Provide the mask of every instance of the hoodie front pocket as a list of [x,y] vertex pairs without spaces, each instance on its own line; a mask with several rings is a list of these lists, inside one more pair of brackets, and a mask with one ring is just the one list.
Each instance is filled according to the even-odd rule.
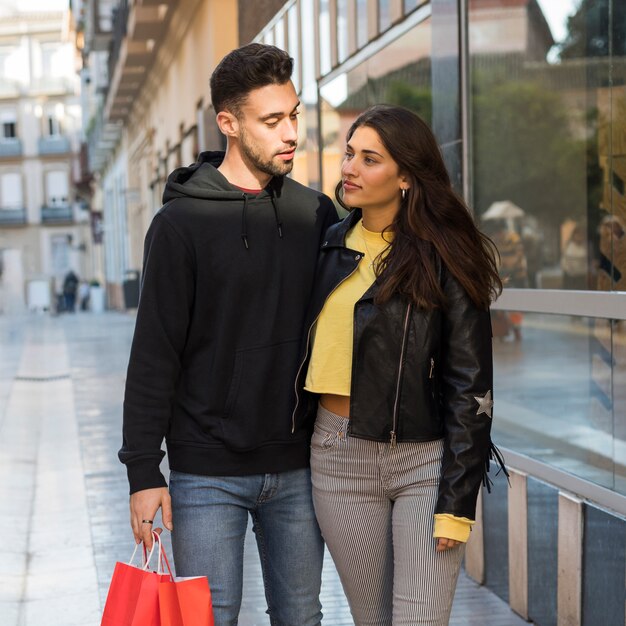
[[240,450],[252,449],[267,442],[290,439],[291,433],[291,415],[295,401],[293,382],[296,372],[298,361],[299,340],[291,340],[276,344],[241,350],[236,353],[234,366],[221,424],[224,443],[230,448]]
[[224,409],[224,417],[227,417],[231,414],[233,406],[237,397],[241,380],[241,376],[243,368],[243,360],[242,351],[236,353],[232,375]]

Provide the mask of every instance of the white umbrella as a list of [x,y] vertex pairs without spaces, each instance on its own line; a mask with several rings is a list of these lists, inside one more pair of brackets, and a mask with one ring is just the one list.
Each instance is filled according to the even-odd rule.
[[525,215],[525,212],[511,201],[506,200],[504,201],[498,201],[493,203],[481,217],[483,220],[496,219],[513,219],[521,217]]

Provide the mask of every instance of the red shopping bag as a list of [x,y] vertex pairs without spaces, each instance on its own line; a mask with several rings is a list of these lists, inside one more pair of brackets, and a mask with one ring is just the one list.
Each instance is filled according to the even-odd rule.
[[102,619],[101,626],[160,626],[159,593],[159,583],[163,580],[171,580],[171,575],[162,573],[160,563],[157,572],[148,570],[154,547],[158,544],[161,553],[160,540],[155,540],[152,550],[146,556],[145,547],[142,567],[133,564],[139,543],[137,544],[129,563],[116,563],[109,589]]
[[167,580],[160,581],[158,585],[158,591],[161,626],[214,626],[214,621],[210,589],[206,576],[186,578],[174,578],[171,574],[171,569],[164,550],[162,556],[171,578]]

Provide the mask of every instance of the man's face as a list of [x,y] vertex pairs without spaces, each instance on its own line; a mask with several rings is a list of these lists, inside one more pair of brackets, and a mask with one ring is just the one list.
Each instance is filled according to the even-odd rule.
[[239,143],[241,156],[251,170],[257,170],[271,176],[280,176],[288,173],[292,170],[297,142],[297,120],[299,101],[293,85],[291,81],[281,85],[274,84],[265,86],[250,92],[237,117],[239,124]]

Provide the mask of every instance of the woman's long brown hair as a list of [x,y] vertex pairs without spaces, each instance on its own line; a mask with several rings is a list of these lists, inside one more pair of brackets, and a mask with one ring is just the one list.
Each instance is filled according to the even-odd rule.
[[[439,256],[449,271],[461,285],[477,307],[486,309],[502,290],[502,283],[498,275],[496,259],[497,251],[492,241],[478,230],[466,205],[453,189],[436,139],[427,124],[411,111],[398,106],[376,105],[359,116],[348,131],[347,138],[349,142],[357,127],[366,126],[375,130],[384,146],[398,166],[400,173],[406,177],[410,187],[389,230],[393,231],[393,241],[387,254],[381,255],[375,266],[378,286],[376,302],[382,304],[396,294],[402,295],[420,307],[428,309],[446,306],[444,293],[439,281],[434,256]],[[347,209],[339,193],[342,184],[338,184],[336,192],[337,200]]]

